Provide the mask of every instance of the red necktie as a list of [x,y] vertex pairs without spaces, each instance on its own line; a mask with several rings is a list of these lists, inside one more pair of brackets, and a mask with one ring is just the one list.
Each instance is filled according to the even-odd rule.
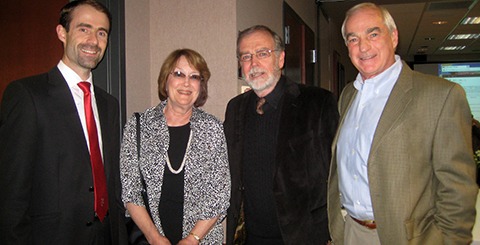
[[84,103],[86,122],[88,131],[88,135],[90,148],[90,155],[93,179],[94,181],[95,211],[100,221],[103,221],[108,209],[108,196],[107,192],[106,179],[99,145],[98,136],[95,120],[91,104],[90,83],[86,82],[79,82],[78,85],[84,93]]

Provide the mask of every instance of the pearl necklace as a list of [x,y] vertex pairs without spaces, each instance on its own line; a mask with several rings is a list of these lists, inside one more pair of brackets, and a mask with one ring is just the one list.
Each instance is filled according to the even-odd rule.
[[178,170],[174,170],[172,166],[167,151],[167,158],[166,156],[167,165],[170,171],[174,174],[178,174],[183,170],[185,163],[186,159],[186,155],[190,146],[192,137],[192,131],[190,130],[189,140],[188,141],[184,156],[181,164]]

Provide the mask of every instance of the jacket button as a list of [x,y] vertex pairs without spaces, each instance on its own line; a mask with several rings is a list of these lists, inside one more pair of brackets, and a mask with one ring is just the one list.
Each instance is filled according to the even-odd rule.
[[244,191],[244,186],[239,186],[238,190],[240,191]]
[[92,186],[89,187],[89,192],[94,192],[94,187]]
[[86,225],[87,227],[92,225],[94,223],[90,222],[87,222]]

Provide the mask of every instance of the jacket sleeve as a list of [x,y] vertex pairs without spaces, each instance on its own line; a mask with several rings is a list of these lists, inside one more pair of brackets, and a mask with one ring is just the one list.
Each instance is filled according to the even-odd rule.
[[141,187],[139,164],[137,157],[136,126],[136,119],[133,115],[127,122],[125,126],[124,131],[121,147],[120,154],[120,176],[122,187],[122,200],[124,204],[128,203],[132,203],[139,206],[145,206],[142,197],[140,193]]
[[35,105],[27,89],[20,83],[13,83],[10,84],[5,91],[0,113],[0,168],[2,172],[0,176],[0,244],[26,244],[30,236],[31,224],[30,220],[28,216],[29,202],[31,196],[32,178],[34,167],[35,154],[38,147],[35,109]]
[[197,197],[200,203],[204,203],[200,208],[202,210],[199,218],[203,220],[218,217],[220,223],[225,216],[229,206],[231,182],[230,179],[230,173],[228,163],[227,146],[222,124],[218,122],[213,124],[211,130],[202,130],[202,136],[199,138],[209,139],[205,141],[205,154],[205,161],[202,174],[199,174],[199,183],[203,187],[198,189],[199,195]]
[[472,154],[471,139],[471,116],[468,104],[463,89],[458,85],[454,85],[444,103],[440,116],[434,138],[433,155],[432,154],[433,161],[434,175],[439,181],[436,193],[436,212],[435,219],[445,238],[445,244],[469,244],[472,240],[472,236],[471,231],[474,224],[476,211],[475,206],[478,189],[475,181],[476,169]]

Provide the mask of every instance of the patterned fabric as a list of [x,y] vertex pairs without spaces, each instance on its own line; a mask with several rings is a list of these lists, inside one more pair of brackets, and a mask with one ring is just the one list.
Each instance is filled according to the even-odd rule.
[[[219,216],[219,220],[208,234],[202,239],[202,244],[222,244],[224,231],[220,223],[226,215],[230,197],[230,174],[228,164],[227,148],[222,123],[215,117],[197,108],[194,108],[190,122],[193,136],[190,148],[186,151],[185,176],[185,184],[183,226],[183,237],[187,236],[198,220],[210,219]],[[155,107],[147,109],[141,116],[140,120],[141,130],[140,164],[137,159],[135,117],[131,117],[125,126],[120,158],[122,189],[122,200],[125,204],[129,202],[140,206],[145,206],[140,193],[141,187],[139,169],[141,170],[146,183],[153,220],[159,231],[163,235],[158,209],[161,192],[169,140],[168,128],[163,111],[166,105],[165,100]]]

